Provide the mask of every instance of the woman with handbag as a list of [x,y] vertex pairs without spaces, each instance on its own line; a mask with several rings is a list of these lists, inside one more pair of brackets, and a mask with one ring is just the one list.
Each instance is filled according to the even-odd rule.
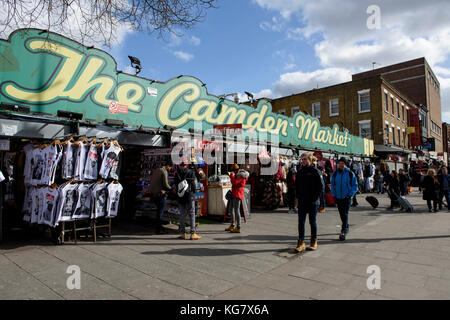
[[433,212],[432,207],[432,202],[434,211],[435,212],[439,211],[437,209],[438,201],[437,201],[439,193],[439,183],[435,175],[435,170],[433,169],[429,169],[427,173],[427,176],[424,177],[422,185],[423,195],[423,200],[427,200],[427,205],[429,209],[429,212]]
[[[233,172],[229,173],[230,179],[232,184],[231,217],[231,225],[224,231],[229,231],[233,233],[241,233],[241,216],[240,211],[242,202],[244,195],[245,189],[244,191],[245,185],[249,177],[249,173],[245,170],[239,169],[239,165],[233,164],[231,169]],[[234,224],[236,220],[236,225]]]
[[391,173],[391,178],[388,185],[389,195],[391,200],[391,204],[388,210],[393,210],[394,206],[398,205],[398,197],[400,197],[400,180],[398,174],[394,169]]

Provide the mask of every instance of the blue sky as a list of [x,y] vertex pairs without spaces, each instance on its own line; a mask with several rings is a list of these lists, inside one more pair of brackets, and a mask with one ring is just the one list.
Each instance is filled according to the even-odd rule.
[[[165,41],[156,36],[132,31],[125,25],[120,25],[117,41],[112,48],[105,49],[117,60],[119,69],[132,73],[127,55],[137,56],[143,64],[142,76],[161,81],[166,81],[179,75],[192,75],[206,83],[209,92],[218,95],[226,93],[238,92],[245,99],[244,91],[252,92],[257,98],[264,97],[274,98],[343,82],[351,81],[351,74],[371,69],[374,61],[380,67],[425,56],[438,78],[441,88],[443,121],[450,122],[450,23],[448,17],[450,10],[450,1],[445,0],[219,0],[218,8],[208,10],[206,19],[189,30],[179,30],[183,37],[167,36]],[[46,17],[30,17],[30,21],[15,25],[11,24],[4,30],[0,30],[0,36],[6,37],[15,29],[26,25],[45,28]],[[59,30],[51,30],[81,41],[76,36],[79,32],[77,23],[72,23],[77,16],[75,9],[67,24]],[[377,20],[379,28],[369,28],[368,23],[375,14],[371,8],[375,4],[378,11]],[[6,14],[0,11],[0,23]]]

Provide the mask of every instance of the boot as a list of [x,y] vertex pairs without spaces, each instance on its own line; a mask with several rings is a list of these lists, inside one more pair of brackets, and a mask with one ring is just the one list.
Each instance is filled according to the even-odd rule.
[[182,234],[177,238],[180,239],[184,239],[182,240],[186,239],[186,234],[184,233]]
[[195,233],[193,233],[192,235],[191,233],[190,240],[198,240],[202,238],[202,236],[198,235]]
[[226,231],[231,231],[235,228],[234,225],[230,225],[229,227],[224,230]]
[[298,253],[305,251],[306,247],[305,241],[303,240],[298,240],[297,247],[296,246],[295,251],[300,252]]
[[320,207],[318,211],[319,213],[323,213],[326,212],[325,208],[324,207]]
[[309,245],[308,250],[313,251],[317,249],[317,238],[311,238],[310,243],[310,247]]
[[241,233],[241,228],[239,227],[235,227],[229,232],[234,233]]

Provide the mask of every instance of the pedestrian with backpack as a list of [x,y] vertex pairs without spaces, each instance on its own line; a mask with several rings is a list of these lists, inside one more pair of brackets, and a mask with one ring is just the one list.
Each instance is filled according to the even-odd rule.
[[347,161],[343,156],[338,162],[338,166],[337,170],[333,174],[331,180],[331,186],[332,194],[337,204],[342,224],[341,231],[339,236],[339,240],[344,241],[349,230],[348,216],[351,204],[351,200],[355,195],[358,189],[358,182],[355,175],[347,166]]
[[177,190],[178,202],[180,214],[180,234],[179,239],[186,239],[186,232],[185,219],[186,215],[189,215],[190,221],[190,240],[198,240],[202,238],[201,236],[197,235],[196,231],[195,214],[195,202],[194,195],[196,191],[196,186],[197,182],[194,170],[188,169],[189,163],[187,159],[183,159],[182,164],[178,168],[174,180]]

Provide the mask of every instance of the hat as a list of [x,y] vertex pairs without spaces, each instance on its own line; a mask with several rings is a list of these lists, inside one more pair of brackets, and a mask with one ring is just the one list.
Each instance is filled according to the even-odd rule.
[[347,159],[345,157],[341,157],[338,161],[339,162],[343,162],[346,166],[347,164]]
[[231,170],[238,170],[239,169],[239,165],[238,164],[234,164],[231,166]]

